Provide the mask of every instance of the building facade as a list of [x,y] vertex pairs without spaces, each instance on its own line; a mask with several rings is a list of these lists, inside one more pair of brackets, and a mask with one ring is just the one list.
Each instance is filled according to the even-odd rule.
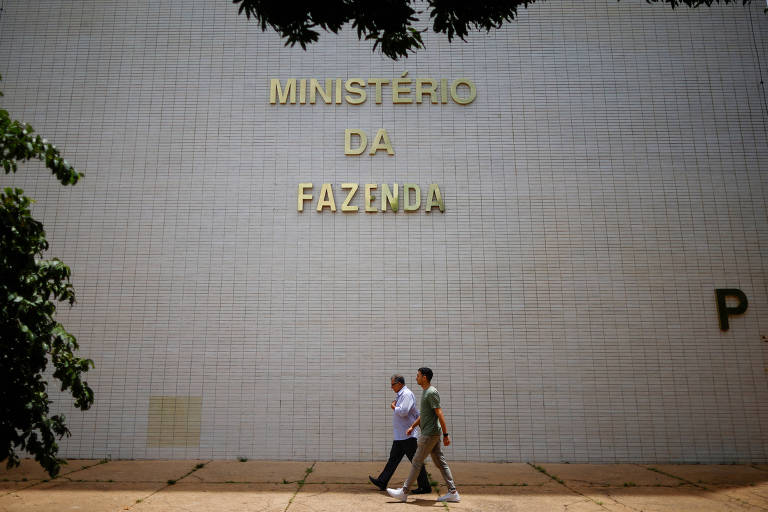
[[228,1],[69,2],[5,0],[0,18],[1,106],[54,142],[85,177],[76,187],[62,187],[40,165],[25,164],[15,176],[0,175],[2,186],[19,186],[37,201],[33,214],[45,224],[53,255],[71,265],[78,304],[60,307],[59,320],[78,338],[82,354],[97,363],[88,376],[97,398],[91,411],[77,412],[65,396],[56,395],[56,410],[65,412],[73,435],[61,443],[65,457],[332,460],[383,459],[391,444],[389,375],[402,372],[413,390],[418,366],[433,367],[453,439],[451,460],[610,462],[768,462],[768,100],[768,18],[761,4],[692,9],[610,0],[536,2],[505,28],[449,44],[441,35],[425,34],[426,49],[396,63],[377,54],[348,27],[340,35],[324,34],[306,50],[287,48],[275,33],[263,33]]

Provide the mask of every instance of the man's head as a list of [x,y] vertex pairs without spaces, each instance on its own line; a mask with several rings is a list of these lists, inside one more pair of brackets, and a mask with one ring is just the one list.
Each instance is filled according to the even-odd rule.
[[426,367],[422,367],[417,370],[417,383],[424,388],[425,384],[429,385],[433,376],[433,372],[430,368]]
[[403,388],[405,384],[405,380],[403,376],[399,374],[394,374],[391,378],[391,385],[394,392],[397,393]]

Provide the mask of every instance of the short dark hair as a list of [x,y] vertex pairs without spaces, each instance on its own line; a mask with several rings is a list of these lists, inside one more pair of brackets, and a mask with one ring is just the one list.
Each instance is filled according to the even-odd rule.
[[429,382],[431,382],[433,376],[433,372],[430,368],[426,367],[422,367],[417,370],[422,374],[422,376],[426,377]]
[[405,385],[405,380],[403,376],[399,374],[394,374],[393,376],[392,374],[391,380],[395,382],[395,383],[399,383]]

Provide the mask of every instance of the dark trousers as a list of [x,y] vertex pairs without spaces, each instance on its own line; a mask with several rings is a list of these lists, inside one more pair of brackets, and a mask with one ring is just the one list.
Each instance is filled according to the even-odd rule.
[[[417,438],[409,438],[404,440],[395,440],[392,445],[389,458],[385,467],[377,479],[386,486],[405,454],[411,462],[417,449]],[[418,488],[422,489],[426,489],[430,488],[429,480],[425,469],[423,465],[418,476]]]

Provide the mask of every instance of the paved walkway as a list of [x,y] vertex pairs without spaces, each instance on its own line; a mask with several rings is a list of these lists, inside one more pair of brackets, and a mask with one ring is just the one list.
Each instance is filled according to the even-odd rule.
[[[71,460],[57,479],[51,481],[34,461],[23,461],[22,466],[13,470],[0,469],[0,511],[190,511],[341,512],[417,510],[413,506],[468,511],[561,511],[578,512],[605,511],[721,511],[768,510],[768,465],[618,465],[450,463],[462,497],[462,503],[441,504],[435,501],[438,494],[413,496],[405,504],[396,502],[367,482],[367,475],[377,475],[384,462],[347,463],[343,462],[208,461],[173,460],[128,461]],[[408,466],[405,459],[392,481],[393,485],[404,480]],[[433,479],[440,473],[429,463],[427,467]],[[446,491],[440,481],[439,492]]]

